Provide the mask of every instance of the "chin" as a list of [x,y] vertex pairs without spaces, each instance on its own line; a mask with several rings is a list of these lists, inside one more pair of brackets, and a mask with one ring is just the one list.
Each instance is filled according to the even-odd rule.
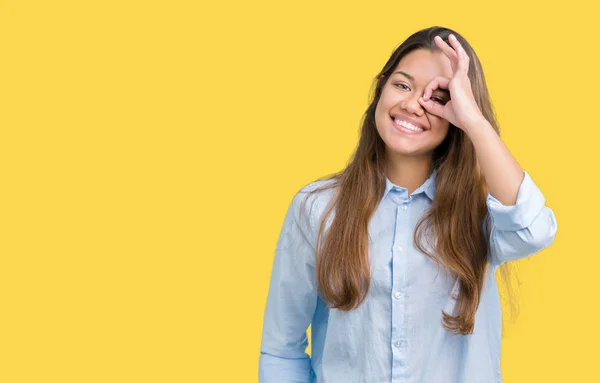
[[394,145],[386,145],[388,150],[392,153],[405,156],[416,157],[421,157],[430,156],[434,149],[419,147],[402,145],[397,143]]
[[387,149],[394,154],[410,157],[421,157],[427,155],[427,153],[423,151],[411,149],[403,148],[398,148],[392,147]]

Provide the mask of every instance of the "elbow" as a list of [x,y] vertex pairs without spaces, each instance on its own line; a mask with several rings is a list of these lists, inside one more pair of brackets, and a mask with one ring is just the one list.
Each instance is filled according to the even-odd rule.
[[554,242],[556,235],[558,226],[556,218],[554,212],[550,208],[546,207],[544,211],[544,216],[540,222],[539,228],[534,236],[533,245],[540,251],[550,246]]
[[494,231],[490,242],[491,256],[495,264],[500,265],[508,261],[513,261],[529,257],[537,253],[550,246],[554,241],[557,231],[557,223],[555,215],[551,209],[545,208],[532,223],[530,226],[516,231]]
[[530,227],[525,230],[519,231],[519,235],[523,241],[524,247],[523,252],[528,255],[531,255],[539,252],[549,247],[554,241],[557,231],[557,223],[556,218],[552,210],[546,207],[543,211],[532,224]]

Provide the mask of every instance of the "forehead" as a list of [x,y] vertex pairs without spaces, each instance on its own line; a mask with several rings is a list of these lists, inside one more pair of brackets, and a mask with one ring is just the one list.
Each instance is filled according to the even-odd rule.
[[[442,76],[448,78],[452,78],[452,69],[450,61],[446,55],[440,51],[432,51],[425,49],[418,49],[409,53],[402,58],[393,72],[401,71],[413,76],[416,84],[426,86],[435,76]],[[400,74],[393,74],[393,76],[404,77]]]

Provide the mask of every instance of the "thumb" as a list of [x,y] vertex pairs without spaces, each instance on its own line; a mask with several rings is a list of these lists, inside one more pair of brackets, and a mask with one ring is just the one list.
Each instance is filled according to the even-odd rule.
[[426,110],[430,113],[435,115],[439,117],[443,117],[443,112],[444,106],[435,102],[430,99],[429,98],[426,102],[423,98],[424,97],[419,97],[418,101],[424,108]]

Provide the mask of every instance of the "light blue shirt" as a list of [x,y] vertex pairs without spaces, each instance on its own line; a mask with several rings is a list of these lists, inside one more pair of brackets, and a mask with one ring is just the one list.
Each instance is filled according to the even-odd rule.
[[[458,312],[455,297],[459,290],[459,283],[432,260],[417,250],[413,240],[414,228],[419,219],[431,205],[436,189],[436,171],[409,196],[406,188],[395,185],[387,178],[385,193],[369,225],[370,244],[369,249],[371,284],[367,299],[357,308],[348,312],[328,308],[317,292],[314,251],[318,222],[334,190],[329,190],[310,197],[305,209],[311,211],[310,220],[299,220],[300,203],[308,191],[331,180],[319,180],[306,185],[293,198],[287,212],[277,244],[266,305],[259,361],[259,383],[266,383],[490,383],[502,382],[500,363],[501,337],[501,310],[495,272],[499,265],[535,254],[551,244],[558,229],[554,212],[545,205],[545,197],[525,170],[515,206],[505,206],[488,193],[487,204],[492,220],[490,243],[490,270],[476,315],[474,333],[466,336],[449,333],[442,325],[442,310],[454,315]],[[312,358],[305,352],[308,345],[307,328],[311,323]]]

